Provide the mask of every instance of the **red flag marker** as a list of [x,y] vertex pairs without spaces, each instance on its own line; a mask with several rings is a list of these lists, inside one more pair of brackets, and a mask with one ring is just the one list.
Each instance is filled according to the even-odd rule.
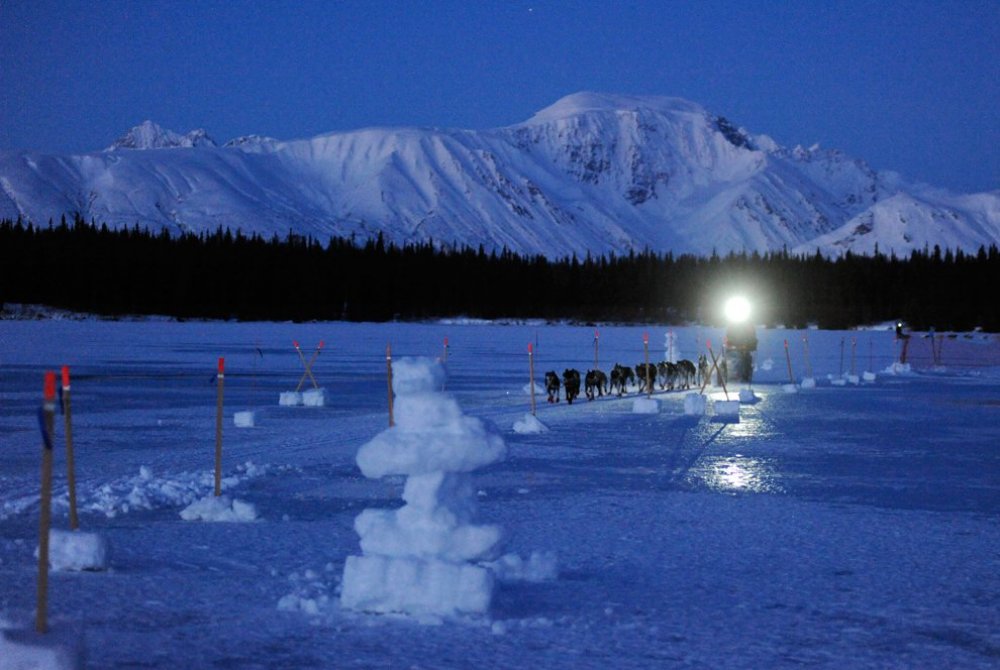
[[61,370],[62,384],[64,391],[70,389],[70,374],[68,366],[62,366]]
[[44,378],[44,401],[54,401],[56,396],[56,374],[50,371],[45,373]]

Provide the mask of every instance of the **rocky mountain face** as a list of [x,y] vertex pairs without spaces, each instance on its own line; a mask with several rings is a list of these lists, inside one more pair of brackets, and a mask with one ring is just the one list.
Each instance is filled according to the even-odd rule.
[[68,157],[25,152],[0,152],[0,216],[44,222],[71,212],[115,226],[138,224],[177,231],[213,230],[220,226],[268,235],[354,236],[362,240],[378,233],[397,243],[422,241],[475,246],[556,257],[646,249],[699,254],[774,250],[872,253],[875,249],[902,254],[928,245],[973,250],[1000,242],[1000,192],[961,195],[903,181],[898,175],[874,172],[864,161],[822,148],[782,147],[765,135],[754,134],[694,103],[679,99],[578,93],[562,99],[521,124],[483,131],[401,128],[371,128],[286,142],[259,136],[240,137],[219,148],[203,130],[180,135],[147,122],[129,132],[106,151]]

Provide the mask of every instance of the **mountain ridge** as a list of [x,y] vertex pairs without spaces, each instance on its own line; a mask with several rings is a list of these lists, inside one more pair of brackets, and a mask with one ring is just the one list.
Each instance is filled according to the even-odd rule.
[[705,255],[711,252],[789,250],[804,253],[871,253],[874,248],[901,254],[930,245],[969,250],[1000,241],[1000,192],[964,195],[908,182],[893,173],[875,171],[864,161],[831,149],[780,146],[765,134],[755,134],[691,101],[663,96],[635,96],[581,92],[562,98],[521,123],[480,131],[440,128],[366,128],[286,141],[256,136],[237,138],[220,147],[201,129],[182,136],[146,121],[103,152],[66,156],[0,151],[0,216],[40,221],[75,212],[115,227],[136,224],[192,233],[224,226],[267,235],[294,232],[319,238],[382,235],[395,243],[434,241],[556,257],[647,249]]

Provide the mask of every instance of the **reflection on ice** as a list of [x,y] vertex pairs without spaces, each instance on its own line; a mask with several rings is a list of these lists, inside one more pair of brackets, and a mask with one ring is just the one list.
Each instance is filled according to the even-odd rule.
[[731,457],[721,457],[702,461],[696,471],[692,472],[692,477],[714,490],[722,492],[751,492],[755,493],[780,492],[780,487],[775,483],[772,470],[769,464],[763,460],[736,455]]

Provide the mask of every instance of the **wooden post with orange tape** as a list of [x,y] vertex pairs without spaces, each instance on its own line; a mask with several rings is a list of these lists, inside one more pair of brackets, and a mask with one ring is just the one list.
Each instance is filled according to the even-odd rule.
[[222,444],[223,409],[224,393],[224,358],[220,357],[218,360],[217,389],[216,435],[215,440],[215,481],[214,494],[216,497],[221,496]]
[[46,372],[44,378],[44,388],[43,403],[40,418],[43,441],[41,480],[39,539],[36,619],[35,628],[38,633],[45,633],[47,628],[48,581],[49,561],[49,537],[51,522],[51,501],[52,479],[54,417],[56,404],[56,377],[54,372]]
[[648,332],[644,332],[643,336],[645,372],[645,385],[647,392],[647,397],[651,397],[653,392],[652,387],[653,384],[650,373],[649,358],[649,337]]
[[536,413],[535,384],[534,377],[533,350],[533,344],[529,342],[528,347],[529,371],[529,381],[531,405],[531,413],[534,417]]
[[71,530],[78,530],[79,526],[77,507],[74,453],[72,425],[72,413],[70,393],[71,392],[69,366],[63,366],[61,370],[62,390],[66,447],[68,493],[69,503],[69,520]]
[[387,379],[388,393],[389,426],[391,427],[395,426],[394,419],[393,396],[392,381],[393,383],[392,365],[391,342],[387,343],[386,352]]

